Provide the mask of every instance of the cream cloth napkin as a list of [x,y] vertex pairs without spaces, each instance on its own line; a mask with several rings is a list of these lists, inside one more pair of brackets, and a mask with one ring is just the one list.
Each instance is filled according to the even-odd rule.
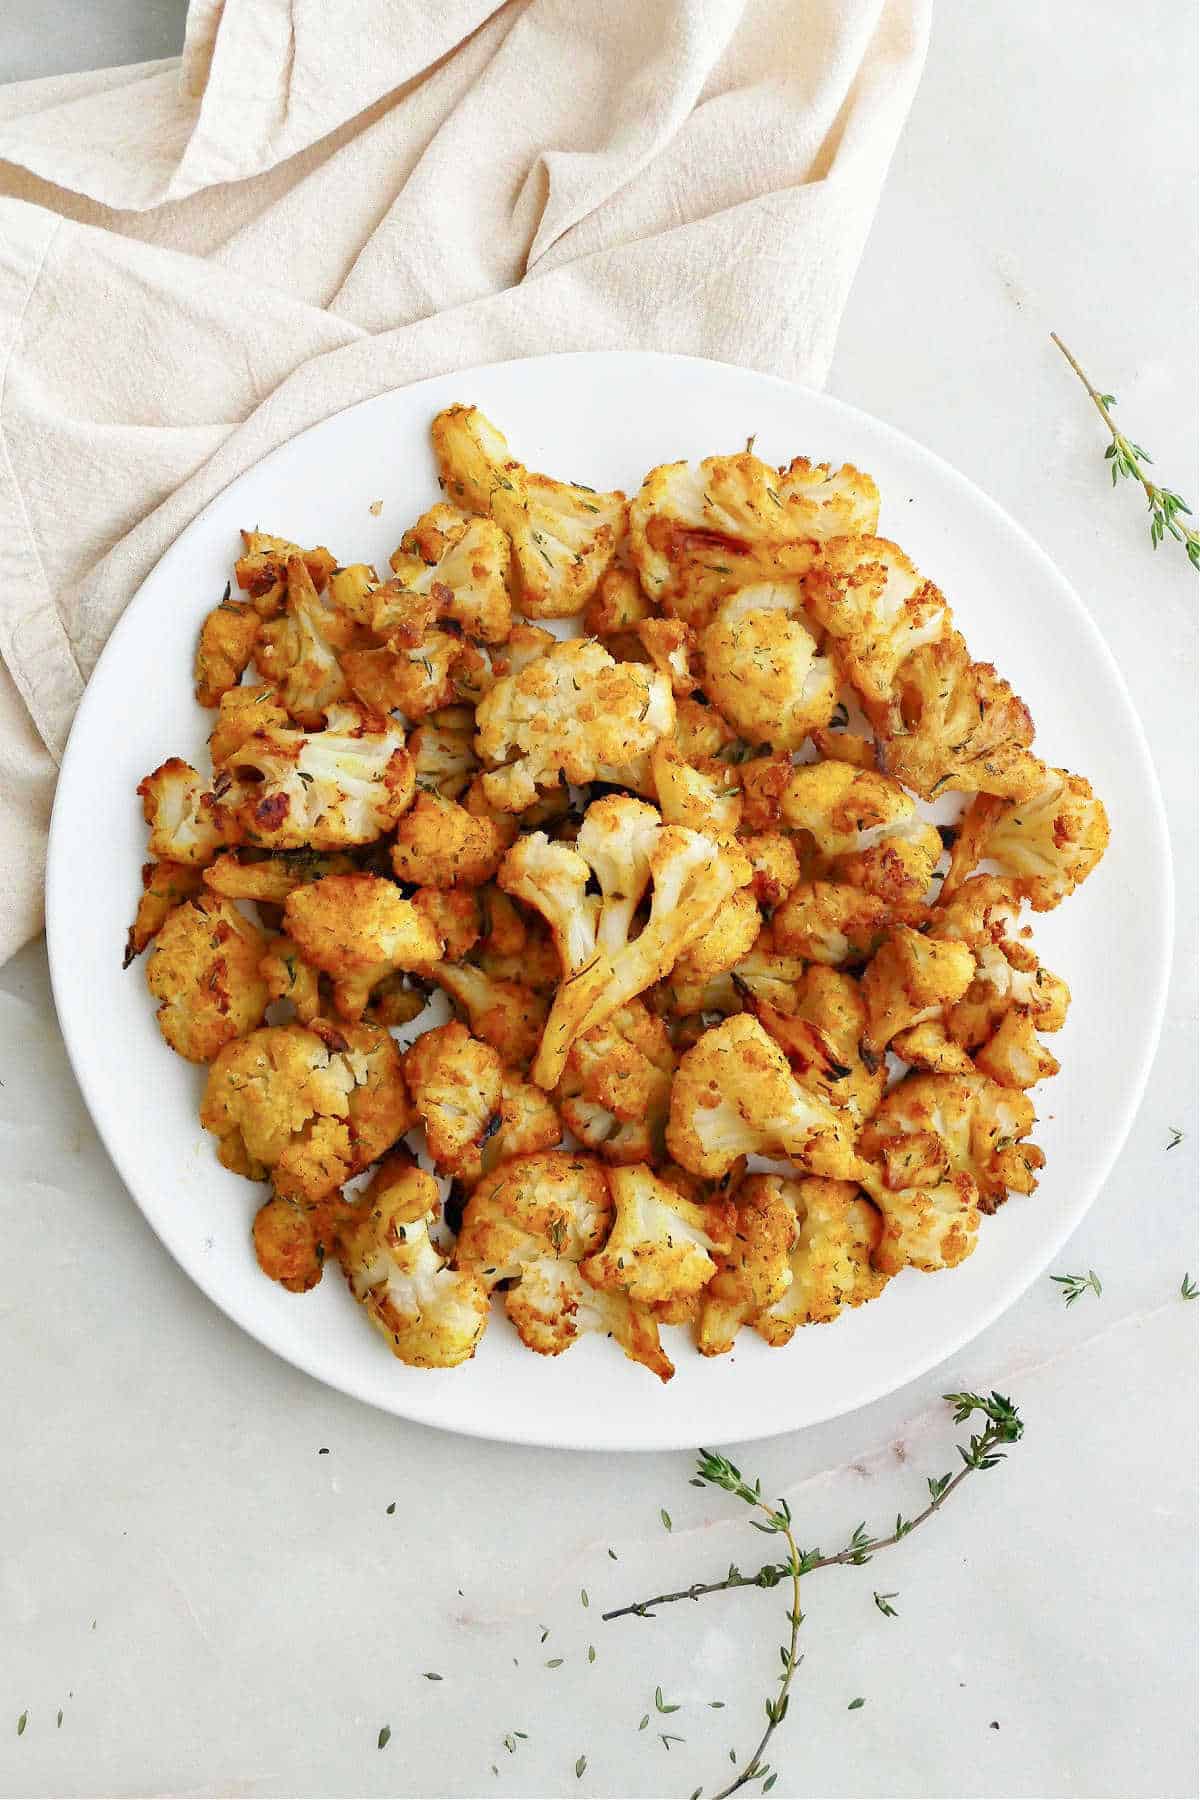
[[930,0],[513,0],[496,10],[478,0],[192,0],[183,58],[0,88],[0,961],[39,928],[45,834],[56,769],[80,693],[114,622],[164,550],[213,495],[282,440],[355,401],[453,367],[555,350],[638,347],[712,356],[818,385],[824,380],[844,302],[923,60]]

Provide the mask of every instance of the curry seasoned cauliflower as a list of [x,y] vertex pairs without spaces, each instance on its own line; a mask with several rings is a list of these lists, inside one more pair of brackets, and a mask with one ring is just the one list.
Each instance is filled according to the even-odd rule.
[[771,918],[775,945],[782,954],[835,967],[865,961],[879,945],[894,916],[894,909],[886,899],[848,883],[800,880]]
[[428,1152],[439,1172],[474,1181],[481,1171],[480,1153],[488,1138],[499,1129],[502,1074],[501,1056],[492,1046],[472,1036],[461,1023],[453,1022],[424,1032],[403,1055],[405,1080],[424,1126]]
[[727,1198],[695,1203],[661,1180],[645,1163],[614,1168],[608,1175],[615,1215],[605,1245],[582,1263],[581,1272],[594,1286],[622,1293],[639,1304],[664,1304],[698,1295],[717,1271],[713,1256],[728,1254],[736,1224],[736,1209]]
[[889,774],[928,800],[947,788],[1021,798],[1035,790],[1042,767],[1029,748],[1035,733],[1030,711],[991,665],[973,662],[961,634],[953,632],[915,650],[899,667],[886,723],[878,722],[881,763]]
[[147,986],[158,1001],[157,1020],[166,1042],[188,1061],[209,1063],[226,1044],[245,1035],[261,1023],[270,998],[258,969],[265,950],[264,935],[229,902],[212,895],[198,895],[182,903],[169,913],[158,931],[146,968]]
[[786,1009],[750,992],[747,1006],[786,1055],[797,1082],[817,1093],[832,1106],[848,1109],[856,1121],[863,1122],[875,1112],[887,1083],[884,1061],[864,1048],[868,1013],[860,981],[841,971],[814,962],[795,979]]
[[259,902],[282,906],[294,890],[329,875],[346,875],[354,872],[356,866],[348,853],[316,852],[305,849],[268,854],[252,848],[222,853],[204,870],[201,878],[205,887],[229,899]]
[[975,975],[975,958],[967,945],[923,934],[905,925],[894,925],[862,975],[862,989],[866,1010],[865,1045],[878,1056],[897,1034],[936,1016],[966,993]]
[[717,1270],[702,1294],[697,1325],[697,1347],[706,1356],[722,1355],[732,1349],[738,1330],[784,1300],[794,1278],[790,1258],[796,1238],[796,1212],[785,1191],[787,1185],[779,1177],[757,1174],[746,1177],[736,1189],[734,1227],[728,1249],[716,1256]]
[[837,538],[824,544],[820,560],[805,583],[805,607],[829,637],[829,645],[845,676],[857,692],[871,725],[885,727],[899,668],[916,649],[944,638],[951,630],[951,613],[944,597],[933,583],[923,578],[907,556],[891,541],[864,534]]
[[194,670],[196,698],[203,707],[216,707],[225,694],[239,683],[252,657],[262,625],[261,617],[252,605],[231,600],[228,587],[224,599],[207,614],[202,624],[195,657]]
[[226,821],[219,815],[217,797],[202,775],[184,760],[172,757],[140,782],[136,791],[143,803],[143,815],[150,828],[148,848],[156,861],[196,865],[207,864],[228,841]]
[[798,1326],[831,1322],[847,1306],[854,1308],[879,1296],[889,1276],[871,1264],[883,1234],[883,1217],[854,1183],[810,1177],[795,1181],[779,1181],[780,1194],[795,1213],[796,1231],[789,1257],[792,1280],[784,1294],[755,1317],[753,1326],[772,1347],[788,1343]]
[[438,963],[429,971],[431,979],[450,996],[468,1019],[472,1033],[497,1048],[508,1063],[522,1069],[527,1068],[535,1056],[549,1010],[549,1001],[545,994],[518,980],[494,976],[469,961],[460,964]]
[[719,1178],[743,1155],[784,1156],[804,1171],[843,1178],[854,1173],[854,1132],[848,1116],[796,1082],[784,1054],[755,1018],[740,1013],[712,1028],[682,1057],[673,1083],[666,1139],[669,1152],[684,1169],[708,1179]]
[[799,587],[765,584],[746,587],[724,602],[714,620],[698,636],[705,694],[746,741],[786,752],[800,749],[811,732],[828,724],[836,705],[839,678],[832,660],[817,653],[817,640],[800,615]]
[[256,669],[271,685],[290,716],[305,729],[318,730],[324,724],[330,705],[349,698],[349,686],[338,655],[351,646],[355,635],[353,626],[335,611],[323,605],[302,558],[290,557],[286,570],[287,598],[285,613],[260,627],[254,654]]
[[[1035,1122],[1034,1107],[1025,1093],[1001,1086],[982,1075],[909,1074],[891,1090],[858,1140],[861,1155],[870,1164],[881,1164],[888,1189],[910,1188],[914,1168],[922,1181],[956,1175],[969,1177],[983,1212],[993,1213],[1011,1191],[1029,1194],[1035,1189],[1044,1157],[1039,1147],[1025,1141]],[[874,1196],[874,1189],[864,1176],[864,1183]]]
[[155,936],[172,910],[200,891],[203,884],[203,870],[189,863],[166,861],[158,862],[150,861],[142,866],[142,891],[127,939],[122,967],[127,967]]
[[583,611],[614,558],[625,524],[625,496],[618,492],[602,493],[533,472],[511,457],[506,439],[477,408],[454,405],[436,416],[431,432],[443,487],[454,501],[478,513],[489,514],[511,539],[516,589],[522,610],[529,617],[569,617]]
[[1055,908],[1079,886],[1099,863],[1108,844],[1109,830],[1105,809],[1085,778],[1042,765],[1037,787],[1024,798],[1004,803],[988,795],[978,795],[964,817],[954,848],[945,887],[952,894],[979,861],[992,861],[1011,882],[1012,891],[1039,912]]
[[292,558],[301,557],[318,592],[326,586],[336,569],[336,560],[323,545],[305,551],[292,541],[256,530],[242,532],[244,552],[234,565],[235,578],[239,588],[250,596],[250,602],[260,617],[266,620],[276,617],[282,609],[287,591],[287,564]]
[[500,1164],[476,1186],[465,1206],[455,1251],[455,1266],[478,1272],[490,1289],[502,1280],[520,1279],[525,1265],[543,1257],[579,1262],[599,1248],[607,1236],[613,1213],[607,1174],[598,1159],[581,1152],[551,1150],[539,1154],[519,1155]]
[[252,1180],[272,1179],[278,1194],[316,1203],[375,1161],[414,1124],[415,1116],[403,1079],[399,1054],[387,1030],[363,1024],[334,1026],[318,1019],[308,1026],[297,1023],[260,1029],[225,1046],[211,1065],[200,1114],[202,1124],[218,1138],[218,1153],[224,1166]]
[[308,1292],[322,1280],[326,1259],[333,1254],[336,1242],[337,1221],[346,1204],[336,1195],[314,1206],[273,1195],[258,1211],[253,1222],[252,1236],[257,1262],[263,1273],[292,1293]]
[[491,768],[482,778],[487,801],[502,812],[517,812],[534,802],[539,787],[554,786],[560,777],[579,785],[599,779],[643,789],[649,784],[649,754],[658,740],[672,730],[676,711],[669,681],[641,665],[618,663],[595,640],[577,639],[557,644],[518,673],[498,680],[478,705],[476,750]]
[[[503,644],[512,629],[511,602],[508,589],[511,555],[509,540],[500,526],[490,519],[470,516],[441,502],[417,520],[390,560],[396,581],[409,593],[430,597],[436,605],[435,618],[452,620],[470,637],[485,644]],[[387,617],[379,618],[377,597],[371,625],[381,635],[387,635]]]
[[307,964],[333,977],[333,1001],[339,1016],[351,1020],[360,1018],[374,987],[394,972],[425,969],[440,958],[443,945],[424,913],[403,897],[392,882],[365,872],[326,876],[289,894],[284,907],[285,930],[298,946]]
[[409,738],[408,747],[413,763],[416,787],[422,792],[439,794],[449,800],[459,799],[480,767],[473,748],[474,714],[470,707],[456,706],[438,711],[425,717]]
[[611,1163],[627,1164],[648,1161],[661,1153],[675,1057],[665,1025],[636,998],[615,1010],[607,1019],[573,1041],[556,1095],[566,1124],[579,1141]]
[[229,840],[276,849],[334,850],[372,842],[393,827],[412,801],[415,777],[402,733],[388,720],[350,703],[330,707],[325,730],[307,733],[292,729],[265,728],[245,739],[221,767],[216,786],[228,778],[218,803],[221,822]]
[[753,582],[789,580],[805,573],[817,558],[819,541],[840,534],[874,530],[879,500],[872,480],[846,465],[838,471],[800,459],[778,472],[748,452],[739,455],[709,457],[694,468],[684,461],[652,469],[629,507],[630,549],[644,588],[654,601],[698,629],[708,622],[722,597]]
[[[437,1185],[401,1154],[382,1164],[350,1218],[337,1231],[337,1253],[354,1297],[400,1361],[421,1368],[452,1368],[472,1357],[486,1326],[489,1307],[487,1288],[476,1275],[451,1268],[429,1238],[429,1221],[437,1212]],[[414,1216],[414,1207],[423,1203],[423,1210]]]
[[597,1288],[588,1281],[581,1266],[570,1259],[542,1256],[525,1265],[520,1283],[504,1295],[506,1311],[524,1345],[540,1355],[559,1355],[589,1332],[613,1338],[629,1357],[666,1381],[672,1377],[675,1368],[661,1347],[657,1318],[651,1309],[633,1302],[623,1294]]
[[505,816],[479,816],[453,800],[431,793],[419,793],[410,809],[400,819],[391,853],[392,865],[398,879],[423,886],[449,888],[456,885],[476,888],[492,879],[507,849],[516,837],[516,823]]

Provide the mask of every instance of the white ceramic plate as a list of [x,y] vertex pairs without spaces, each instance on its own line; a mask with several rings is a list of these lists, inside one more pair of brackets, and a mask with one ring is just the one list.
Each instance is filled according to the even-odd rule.
[[[403,1417],[486,1437],[563,1447],[657,1449],[768,1436],[841,1414],[891,1391],[947,1357],[984,1328],[1037,1277],[1094,1200],[1125,1137],[1147,1078],[1163,1008],[1171,941],[1169,848],[1158,788],[1142,730],[1111,654],[1070,586],[1025,533],[961,475],[892,429],[827,397],[729,366],[661,355],[596,353],[522,360],[430,380],[349,408],[284,445],[222,493],[164,556],[117,626],[83,698],[62,767],[51,831],[47,887],[49,948],[58,1016],[84,1097],[113,1160],[156,1233],[201,1289],[260,1342],[325,1382]],[[651,465],[741,448],[750,433],[769,462],[802,454],[870,469],[883,495],[881,526],[947,594],[975,656],[995,662],[1033,709],[1042,756],[1088,774],[1109,808],[1113,842],[1103,865],[1069,904],[1035,921],[1040,951],[1075,991],[1069,1022],[1053,1044],[1064,1072],[1041,1092],[1038,1139],[1049,1162],[1036,1196],[1016,1197],[983,1225],[976,1254],[952,1274],[903,1273],[876,1302],[773,1351],[748,1331],[726,1359],[702,1360],[681,1330],[664,1334],[678,1373],[665,1387],[601,1338],[586,1339],[561,1359],[542,1359],[521,1348],[498,1307],[475,1361],[455,1371],[421,1372],[399,1365],[363,1318],[334,1270],[312,1294],[296,1298],[260,1275],[248,1228],[264,1191],[223,1170],[196,1114],[204,1073],[170,1053],[159,1036],[140,961],[123,973],[122,952],[146,848],[135,784],[170,754],[203,766],[209,718],[191,699],[190,668],[199,621],[221,593],[246,524],[383,566],[405,527],[438,495],[427,430],[434,411],[455,400],[477,403],[500,424],[520,459],[565,478],[633,491]]]

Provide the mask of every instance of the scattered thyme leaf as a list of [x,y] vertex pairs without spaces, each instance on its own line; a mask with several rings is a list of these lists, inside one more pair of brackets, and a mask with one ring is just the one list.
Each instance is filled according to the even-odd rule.
[[862,1697],[855,1697],[848,1705],[847,1710],[857,1710],[862,1708],[865,1704],[865,1699]]
[[581,1779],[587,1767],[587,1759],[585,1755],[581,1755],[576,1761],[575,1766],[575,1774],[577,1779]]
[[431,1671],[425,1671],[423,1674],[425,1679],[434,1682],[442,1682],[443,1676],[439,1673]]
[[1051,1280],[1063,1289],[1063,1299],[1069,1308],[1086,1292],[1090,1290],[1099,1298],[1102,1293],[1102,1282],[1094,1270],[1089,1269],[1086,1276],[1076,1275],[1051,1276]]
[[24,1734],[28,1721],[28,1711],[26,1708],[19,1716],[17,1722],[16,1733],[19,1738]]
[[1177,1147],[1183,1140],[1185,1134],[1181,1129],[1173,1126],[1169,1126],[1170,1137],[1166,1147],[1168,1151]]
[[556,1669],[562,1666],[565,1659],[561,1657],[558,1657],[547,1660],[544,1666],[549,1669]]
[[396,1502],[392,1501],[385,1509],[387,1515],[394,1515],[396,1510]]
[[378,1733],[377,1748],[382,1751],[385,1748],[391,1737],[391,1731],[390,1726],[384,1725]]
[[660,1510],[660,1519],[666,1531],[671,1532],[673,1528],[671,1516],[667,1510],[664,1508]]
[[1180,1289],[1181,1297],[1187,1300],[1194,1300],[1200,1297],[1200,1286],[1191,1280],[1190,1273],[1185,1273]]
[[585,1608],[589,1608],[590,1602],[588,1592],[586,1588],[580,1589],[580,1597],[581,1605]]
[[873,1597],[875,1605],[884,1616],[894,1618],[899,1616],[896,1610],[891,1606],[890,1602],[899,1596],[897,1592],[887,1593],[874,1592]]

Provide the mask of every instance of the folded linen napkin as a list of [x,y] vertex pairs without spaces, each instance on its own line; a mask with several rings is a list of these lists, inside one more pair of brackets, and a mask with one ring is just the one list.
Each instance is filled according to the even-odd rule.
[[83,685],[116,618],[179,530],[228,482],[294,433],[357,400],[454,367],[553,350],[640,347],[710,356],[820,385],[885,172],[923,64],[930,0],[510,0],[498,9],[473,0],[192,0],[182,59],[0,87],[0,540],[7,554],[0,592],[0,961],[39,929],[45,833],[56,768]]

